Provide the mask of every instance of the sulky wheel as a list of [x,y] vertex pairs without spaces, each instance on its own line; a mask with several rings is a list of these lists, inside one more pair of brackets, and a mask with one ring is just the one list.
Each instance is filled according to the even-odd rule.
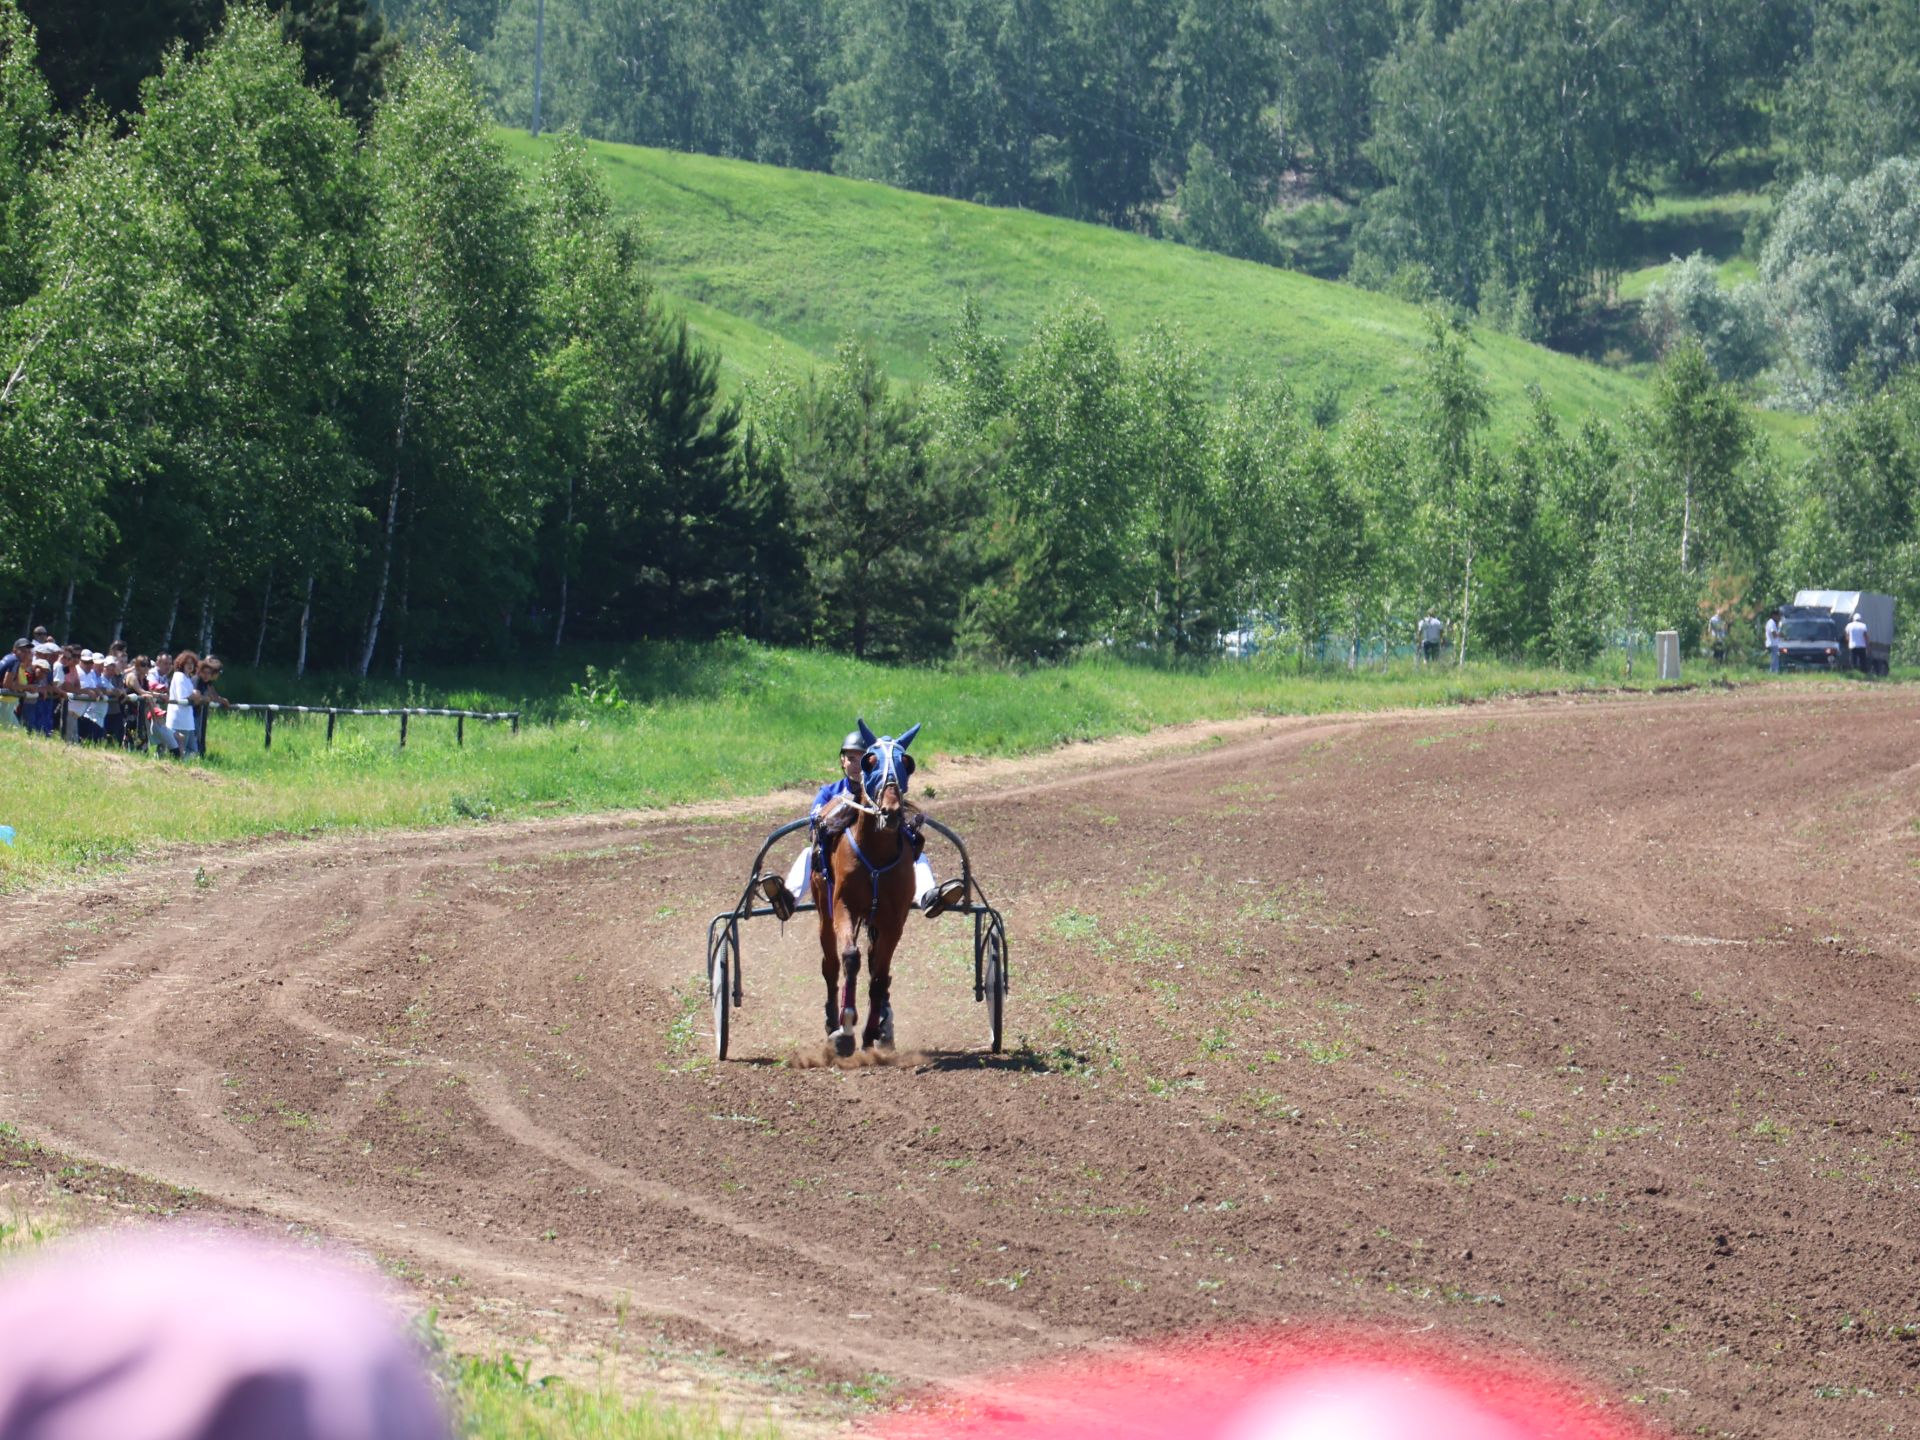
[[983,996],[988,1010],[991,1052],[1001,1053],[1003,1042],[1004,1001],[1006,990],[1005,957],[1003,943],[998,929],[989,929],[986,939],[983,972]]
[[724,1061],[728,1054],[733,962],[733,948],[729,939],[723,939],[717,947],[710,966],[709,979],[713,1015],[716,1059]]

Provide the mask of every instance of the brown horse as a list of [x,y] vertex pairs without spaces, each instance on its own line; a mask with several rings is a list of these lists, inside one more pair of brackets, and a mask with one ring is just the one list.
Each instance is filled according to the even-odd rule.
[[863,929],[867,938],[868,1016],[860,1037],[864,1048],[893,1045],[893,1020],[890,1002],[891,962],[914,898],[913,864],[919,843],[914,827],[917,812],[904,798],[914,763],[906,750],[920,727],[917,723],[898,739],[874,736],[861,720],[858,729],[867,747],[855,786],[819,823],[820,844],[826,849],[824,872],[813,874],[813,898],[819,918],[827,1036],[842,1057],[853,1053],[857,982],[862,961],[860,943]]

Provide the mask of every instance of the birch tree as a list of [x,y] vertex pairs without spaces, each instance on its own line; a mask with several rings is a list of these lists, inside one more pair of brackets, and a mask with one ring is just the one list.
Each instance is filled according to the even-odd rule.
[[371,597],[356,669],[367,675],[389,614],[399,559],[402,611],[407,608],[408,531],[418,531],[437,548],[421,550],[438,571],[489,576],[512,588],[514,579],[490,563],[494,549],[529,544],[538,503],[517,466],[529,386],[532,286],[527,210],[517,174],[492,141],[465,58],[443,46],[423,45],[407,51],[387,76],[387,97],[377,106],[366,151],[371,217],[364,252],[370,341],[367,454],[380,479],[371,497]]

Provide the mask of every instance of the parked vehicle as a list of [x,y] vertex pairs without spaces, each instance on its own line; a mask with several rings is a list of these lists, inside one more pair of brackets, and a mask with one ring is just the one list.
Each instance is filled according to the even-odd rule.
[[1895,618],[1895,602],[1891,596],[1869,592],[1800,590],[1792,604],[1783,607],[1779,649],[1781,667],[1844,670],[1851,665],[1844,630],[1854,614],[1859,613],[1868,628],[1868,672],[1882,675],[1888,673]]

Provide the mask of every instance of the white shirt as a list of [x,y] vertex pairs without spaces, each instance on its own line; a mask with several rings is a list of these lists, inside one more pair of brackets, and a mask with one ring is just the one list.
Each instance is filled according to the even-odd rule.
[[1419,629],[1421,640],[1425,643],[1438,643],[1441,638],[1443,630],[1443,623],[1436,617],[1429,616],[1421,621]]
[[191,703],[196,693],[195,682],[183,671],[174,671],[169,682],[168,693],[169,703],[166,723],[169,728],[176,731],[193,731],[198,727]]
[[1765,631],[1765,644],[1767,649],[1771,650],[1777,648],[1778,642],[1777,633],[1778,629],[1777,622],[1770,617],[1766,622]]
[[1864,649],[1868,644],[1868,628],[1864,621],[1855,619],[1844,628],[1849,648]]
[[[81,691],[103,692],[112,689],[111,684],[99,670],[81,669],[78,682]],[[78,710],[80,715],[96,724],[104,725],[107,714],[108,706],[104,698],[80,703]]]

